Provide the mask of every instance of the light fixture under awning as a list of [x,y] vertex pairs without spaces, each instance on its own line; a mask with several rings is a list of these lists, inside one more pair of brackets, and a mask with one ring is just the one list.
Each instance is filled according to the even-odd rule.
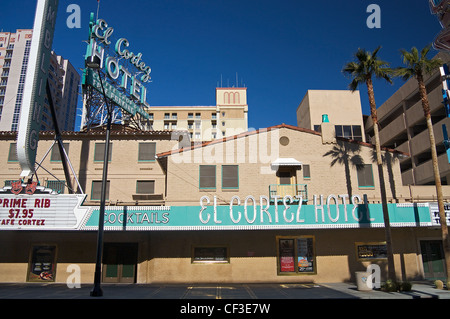
[[291,167],[301,168],[302,167],[302,163],[293,158],[279,158],[272,162],[271,164],[271,168],[275,170],[276,170],[280,167],[286,166]]

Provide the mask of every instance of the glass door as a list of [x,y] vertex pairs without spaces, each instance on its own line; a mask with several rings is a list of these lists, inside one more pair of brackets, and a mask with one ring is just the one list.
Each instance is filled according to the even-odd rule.
[[132,283],[136,282],[136,273],[138,249],[138,243],[104,243],[103,270],[103,282],[108,283]]
[[441,279],[445,280],[446,275],[445,266],[445,260],[443,250],[442,241],[438,240],[429,240],[425,241],[420,241],[421,249],[424,272],[425,279],[434,280]]

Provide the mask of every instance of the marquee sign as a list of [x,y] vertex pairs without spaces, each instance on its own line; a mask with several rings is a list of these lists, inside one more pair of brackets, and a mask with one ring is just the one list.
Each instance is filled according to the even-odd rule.
[[85,195],[55,195],[45,194],[27,195],[21,194],[19,195],[4,195],[0,196],[0,229],[7,230],[74,230],[80,227],[83,218],[90,208],[80,206],[84,200]]
[[49,66],[58,5],[58,0],[38,0],[37,4],[29,57],[22,103],[20,117],[17,141],[17,157],[22,169],[21,177],[26,177],[34,173],[34,169],[41,122],[41,115],[46,95],[47,73]]
[[[106,96],[116,104],[124,111],[132,115],[140,114],[144,118],[149,119],[148,113],[143,110],[143,107],[148,107],[147,96],[147,90],[144,84],[150,81],[151,68],[146,63],[142,61],[142,53],[135,54],[127,49],[130,45],[127,39],[123,38],[118,39],[114,45],[114,49],[107,58],[105,54],[107,50],[112,43],[112,36],[114,29],[108,25],[104,19],[99,19],[94,23],[93,13],[91,17],[90,39],[85,58],[92,57],[97,57],[100,62],[100,66],[104,71],[108,78],[109,82],[104,83]],[[92,87],[102,93],[101,84],[97,74],[92,70],[88,68],[84,70],[83,79],[83,84]],[[131,68],[137,72],[134,73],[124,64],[127,63]]]
[[[152,231],[175,230],[250,230],[273,229],[312,229],[335,228],[375,228],[384,227],[382,204],[333,204],[327,205],[319,203],[312,205],[285,204],[277,206],[273,205],[262,206],[250,204],[250,200],[246,200],[244,205],[236,205],[232,203],[226,206],[158,206],[106,207],[104,230]],[[424,227],[433,225],[428,204],[388,204],[391,226],[396,227]],[[98,220],[99,208],[95,207],[90,210],[81,226],[81,230],[96,230],[98,226]]]
[[[334,195],[330,195],[324,201],[323,196],[315,196],[314,205],[304,205],[299,202],[292,202],[286,198],[279,205],[259,204],[251,195],[240,201],[236,195],[230,205],[216,205],[216,200],[209,201],[203,196],[199,206],[109,206],[105,208],[104,231],[134,231],[231,230],[296,229],[353,228],[377,228],[384,227],[382,205],[357,201],[358,195],[350,202],[337,203],[333,200]],[[24,190],[18,195],[14,195],[13,187],[9,186],[0,190],[4,194],[0,195],[0,230],[69,230],[94,231],[98,230],[99,206],[82,206],[86,195],[46,194],[40,185],[36,193],[29,195]],[[391,227],[436,227],[433,204],[424,203],[416,204],[406,203],[402,204],[388,204]]]

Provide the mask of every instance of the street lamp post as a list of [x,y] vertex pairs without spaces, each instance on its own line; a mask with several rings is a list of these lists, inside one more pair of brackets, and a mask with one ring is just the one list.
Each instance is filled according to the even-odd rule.
[[95,297],[104,295],[101,287],[102,267],[103,245],[104,222],[105,208],[106,196],[107,180],[108,166],[110,143],[110,135],[112,116],[112,111],[108,104],[100,72],[100,59],[96,56],[87,57],[86,63],[86,67],[97,70],[99,77],[105,102],[107,109],[108,116],[107,121],[103,168],[102,183],[99,217],[98,231],[97,250],[94,283],[93,289],[90,293],[90,295]]

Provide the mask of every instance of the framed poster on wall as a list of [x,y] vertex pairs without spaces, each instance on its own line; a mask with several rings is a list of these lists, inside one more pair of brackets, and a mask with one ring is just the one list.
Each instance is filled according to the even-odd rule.
[[277,236],[277,266],[278,275],[291,275],[314,274],[316,273],[314,242],[314,236]]
[[29,263],[27,275],[27,282],[54,282],[56,274],[56,254],[57,250],[56,245],[33,245],[30,252]]
[[386,242],[355,242],[356,247],[357,261],[373,260],[383,260],[387,259],[387,251]]

